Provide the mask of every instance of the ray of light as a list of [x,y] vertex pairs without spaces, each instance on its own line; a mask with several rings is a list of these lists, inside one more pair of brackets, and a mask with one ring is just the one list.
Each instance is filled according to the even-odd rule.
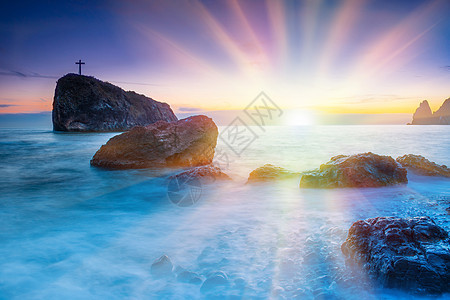
[[267,0],[266,2],[267,10],[272,30],[272,37],[274,41],[274,45],[276,46],[277,57],[275,58],[277,63],[278,63],[283,67],[285,66],[287,57],[288,50],[287,49],[288,45],[287,30],[285,22],[286,22],[286,15],[285,17],[283,2],[275,0]]

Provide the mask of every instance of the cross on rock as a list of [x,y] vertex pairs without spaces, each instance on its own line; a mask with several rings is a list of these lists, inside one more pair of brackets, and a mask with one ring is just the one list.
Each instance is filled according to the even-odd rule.
[[85,62],[82,62],[81,59],[77,62],[74,63],[79,65],[79,75],[81,75],[81,65],[85,64]]

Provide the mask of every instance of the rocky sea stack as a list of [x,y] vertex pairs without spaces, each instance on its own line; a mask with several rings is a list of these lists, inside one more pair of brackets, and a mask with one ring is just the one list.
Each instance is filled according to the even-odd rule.
[[349,230],[347,239],[342,245],[341,249],[350,264],[356,264],[363,267],[368,272],[370,277],[378,281],[384,286],[392,288],[401,288],[412,292],[425,293],[438,293],[450,291],[450,246],[448,233],[428,217],[420,217],[407,219],[390,217],[380,217],[356,221]]
[[333,188],[356,187],[379,187],[407,183],[407,173],[406,169],[402,167],[390,156],[382,156],[369,152],[349,156],[345,155],[340,155],[332,157],[330,161],[320,166],[320,168],[309,172],[305,172],[301,179],[300,184],[300,188]]
[[112,138],[96,152],[91,161],[91,165],[111,169],[131,169],[148,168],[171,167],[192,167],[211,164],[214,156],[218,133],[218,129],[213,120],[205,116],[199,115],[173,122],[159,121],[153,124],[146,126],[137,126],[126,132]]
[[432,111],[427,100],[422,101],[417,109],[413,115],[413,119],[410,125],[450,125],[450,97],[444,101],[444,102],[440,108],[436,112],[432,113]]
[[68,74],[58,80],[55,92],[52,112],[53,128],[56,131],[87,132],[123,131],[128,130],[135,126],[145,126],[161,120],[168,122],[177,121],[177,118],[168,104],[156,101],[143,95],[130,91],[126,91],[112,84],[97,79],[93,77],[72,74]]

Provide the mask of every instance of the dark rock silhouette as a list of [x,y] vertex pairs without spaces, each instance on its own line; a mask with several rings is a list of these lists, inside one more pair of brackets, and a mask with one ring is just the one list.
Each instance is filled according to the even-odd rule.
[[58,131],[91,132],[100,131],[124,131],[130,129],[135,126],[145,126],[160,120],[171,122],[178,120],[168,104],[156,101],[143,95],[130,91],[126,91],[116,86],[92,77],[68,74],[58,80],[55,91],[52,116],[53,122],[53,130]]
[[422,175],[431,176],[437,176],[450,177],[450,170],[447,166],[443,165],[439,165],[435,163],[430,161],[424,157],[419,155],[408,154],[397,158],[396,161],[400,163],[404,167],[414,172]]
[[226,174],[218,167],[211,165],[202,166],[191,168],[183,172],[170,176],[169,180],[175,178],[184,181],[190,180],[188,179],[193,178],[199,179],[203,183],[211,183],[217,180],[231,180],[231,178]]
[[255,182],[263,182],[270,181],[287,179],[299,177],[300,173],[293,172],[284,168],[275,166],[271,164],[265,164],[265,165],[254,170],[249,174],[248,183]]
[[413,115],[413,119],[410,125],[450,125],[450,97],[444,101],[444,102],[440,108],[436,112],[432,113],[431,109],[427,100],[422,101],[417,109]]
[[442,228],[436,225],[433,220],[428,217],[422,217],[407,219],[388,217],[380,217],[364,220],[360,220],[354,223],[349,230],[347,238],[341,247],[342,251],[350,265],[355,264],[364,268],[368,273],[370,277],[380,282],[383,286],[391,288],[400,288],[417,293],[438,293],[450,291],[450,243],[447,232]]
[[205,116],[199,115],[180,120],[176,122],[169,123],[164,121],[159,121],[145,127],[139,126],[135,127],[128,131],[112,138],[96,152],[91,161],[91,165],[105,168],[116,169],[129,169],[148,168],[171,167],[191,167],[210,164],[214,156],[215,148],[217,142],[218,130],[214,122],[209,118]]
[[321,165],[319,169],[303,173],[300,183],[300,188],[332,188],[355,187],[378,187],[398,184],[407,183],[407,171],[396,162],[392,157],[379,155],[369,152],[350,156],[342,155],[332,157],[330,161]]

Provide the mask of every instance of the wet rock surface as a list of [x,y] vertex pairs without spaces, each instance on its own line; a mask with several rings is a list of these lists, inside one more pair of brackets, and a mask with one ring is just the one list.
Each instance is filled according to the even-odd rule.
[[278,180],[289,179],[295,178],[300,176],[300,173],[293,172],[284,168],[275,166],[271,164],[265,164],[265,165],[254,170],[250,173],[248,179],[247,183],[260,182],[265,182]]
[[379,187],[407,183],[407,171],[396,162],[392,157],[379,155],[369,152],[350,156],[344,155],[339,155],[331,158],[331,160],[325,164],[322,164],[319,169],[304,173],[299,184],[301,188],[333,188],[356,187]]
[[408,154],[397,158],[396,161],[400,163],[404,167],[418,174],[428,176],[437,176],[450,177],[450,170],[447,166],[443,165],[439,165],[435,163],[430,161],[421,155]]
[[145,126],[161,120],[168,122],[178,121],[177,118],[167,103],[159,102],[140,94],[130,91],[126,91],[116,86],[92,77],[73,74],[68,74],[58,80],[55,91],[52,114],[53,126],[55,131],[87,132],[106,131],[125,131],[135,126]]
[[153,276],[158,277],[164,277],[172,275],[173,266],[172,262],[168,256],[164,255],[162,256],[156,260],[155,260],[151,266],[151,272]]
[[416,293],[440,293],[450,291],[450,243],[448,233],[440,227],[429,217],[406,218],[384,217],[356,221],[349,230],[346,241],[342,244],[341,249],[350,264],[356,264],[362,266],[368,273],[370,277],[380,282],[383,286],[391,288],[400,288]]
[[175,175],[170,176],[169,179],[177,179],[183,181],[188,181],[192,179],[198,179],[202,183],[211,183],[217,180],[230,180],[232,179],[219,168],[213,165],[205,165],[207,166],[202,166],[191,168]]
[[169,123],[164,121],[159,121],[145,127],[135,127],[129,131],[116,136],[112,138],[96,152],[91,161],[91,165],[111,169],[129,169],[148,168],[171,167],[191,167],[211,164],[214,156],[215,148],[217,142],[218,130],[214,122],[209,118],[205,116],[199,115],[180,120],[176,122]]

